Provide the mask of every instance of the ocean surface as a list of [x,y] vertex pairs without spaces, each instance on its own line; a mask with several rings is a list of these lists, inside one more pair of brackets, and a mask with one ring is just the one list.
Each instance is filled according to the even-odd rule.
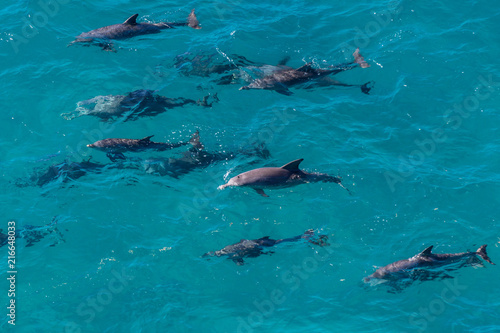
[[[41,236],[33,244],[18,236],[15,245],[15,326],[9,323],[8,245],[0,247],[1,268],[2,332],[500,332],[499,265],[471,265],[448,271],[449,277],[417,281],[394,290],[389,284],[367,284],[362,281],[379,267],[410,257],[433,245],[435,254],[474,251],[484,243],[493,262],[500,263],[499,205],[500,125],[499,6],[491,2],[446,0],[432,3],[405,1],[188,1],[39,1],[3,2],[0,36],[0,102],[1,228],[5,234],[11,220],[19,231],[35,228]],[[297,68],[311,61],[316,69],[349,62],[357,47],[371,67],[348,70],[330,78],[352,85],[375,81],[369,96],[356,87],[292,87],[290,97],[270,90],[238,90],[249,82],[235,74],[232,85],[217,85],[222,73],[202,77],[190,69],[215,63],[230,64],[243,57],[256,64],[275,66],[289,56],[288,66]],[[85,146],[103,138],[142,138],[153,134],[156,142],[187,141],[198,129],[205,152],[235,154],[173,177],[148,170],[145,159],[180,159],[190,148],[124,154],[138,167],[127,167],[128,160],[112,163],[104,153]],[[94,116],[64,117],[78,108],[77,103],[97,96],[124,95],[139,89],[155,90],[158,95],[196,100],[217,94],[219,100],[208,107],[191,104],[132,121],[103,121]],[[280,166],[301,157],[303,170],[339,176],[350,193],[334,183],[312,183],[284,189],[266,190],[267,198],[248,188],[216,189],[237,174],[257,167]],[[104,51],[98,46],[68,45],[80,33],[123,21],[138,12],[138,22],[184,21],[193,7],[203,29],[180,27],[112,43],[116,52]],[[228,258],[201,256],[244,239],[294,237],[309,229],[328,238],[329,246],[321,247],[306,241],[278,244],[267,253],[238,265]],[[63,165],[76,167],[73,174],[65,175]],[[242,68],[235,72],[254,76],[252,69]]]

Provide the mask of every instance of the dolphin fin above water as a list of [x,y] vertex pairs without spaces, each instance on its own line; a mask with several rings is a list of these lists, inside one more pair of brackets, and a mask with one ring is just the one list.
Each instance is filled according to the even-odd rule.
[[432,254],[433,245],[431,245],[420,253],[419,256],[428,256]]
[[303,159],[298,159],[296,160],[295,160],[286,164],[281,167],[283,169],[285,169],[291,172],[298,172],[299,170],[299,166]]
[[476,252],[482,259],[493,265],[495,265],[488,256],[486,252],[486,249],[487,245],[485,244],[486,245],[482,245]]
[[144,143],[152,141],[150,139],[155,136],[153,135],[149,135],[151,136],[148,136],[139,140],[139,142]]
[[192,10],[188,17],[188,26],[194,29],[199,29],[203,28],[199,25],[199,22],[195,14],[195,9],[192,9]]
[[130,17],[124,22],[122,23],[124,24],[133,25],[137,25],[137,24],[136,20],[139,14],[135,14]]
[[363,56],[359,53],[359,48],[357,48],[353,54],[354,60],[355,63],[360,64],[358,65],[362,68],[367,68],[371,66],[365,61]]

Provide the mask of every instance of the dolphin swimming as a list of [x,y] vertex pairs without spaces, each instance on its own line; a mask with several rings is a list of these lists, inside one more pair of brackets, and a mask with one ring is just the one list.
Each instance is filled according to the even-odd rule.
[[67,161],[49,166],[44,172],[37,171],[32,175],[31,175],[28,182],[24,182],[18,181],[17,186],[23,187],[32,184],[41,187],[52,182],[57,181],[64,183],[74,180],[86,175],[88,173],[100,173],[101,171],[107,165],[98,163],[91,162],[90,159],[79,162],[73,162]]
[[181,156],[177,158],[169,157],[170,158],[161,157],[151,158],[141,161],[141,165],[146,173],[162,176],[169,176],[177,178],[196,169],[203,168],[220,161],[225,161],[233,159],[240,155],[255,157],[266,159],[270,156],[269,151],[262,145],[257,145],[240,150],[236,152],[225,151],[217,152],[211,152],[206,150],[200,140],[199,132],[197,131],[189,142],[192,146],[188,151],[183,152]]
[[234,81],[245,73],[242,68],[252,69],[255,68],[260,68],[257,66],[264,66],[264,64],[259,64],[251,61],[242,56],[235,54],[225,54],[219,51],[209,51],[205,52],[197,52],[199,53],[186,52],[175,57],[174,62],[174,67],[178,69],[181,74],[185,76],[191,76],[208,77],[219,74],[223,76],[216,79],[212,80],[215,84],[220,85],[235,83]]
[[179,23],[173,22],[147,23],[137,23],[136,20],[139,14],[134,14],[122,23],[103,27],[83,33],[76,37],[76,39],[67,46],[77,43],[82,43],[86,46],[93,44],[97,45],[108,51],[114,51],[113,47],[110,41],[113,40],[121,40],[143,35],[159,33],[165,29],[170,29],[179,26],[188,26],[195,29],[201,29],[193,8],[189,15],[187,21]]
[[345,84],[326,76],[333,75],[356,67],[367,68],[370,66],[361,55],[358,48],[353,54],[354,60],[352,63],[337,65],[327,69],[313,68],[312,63],[308,63],[296,69],[286,66],[277,66],[277,70],[261,78],[256,79],[248,85],[240,88],[240,90],[259,89],[273,90],[284,95],[290,95],[293,93],[287,88],[305,83],[310,83],[308,89],[317,86],[334,86],[359,87],[363,93],[368,94],[373,87],[374,83],[373,81],[360,85]]
[[304,234],[290,238],[276,240],[272,239],[267,236],[253,240],[243,239],[239,242],[232,245],[229,245],[218,251],[212,251],[204,254],[202,257],[211,257],[215,256],[217,257],[226,256],[238,265],[244,265],[244,258],[252,258],[257,257],[263,254],[271,253],[273,252],[264,252],[264,248],[268,247],[272,247],[278,244],[286,242],[296,242],[302,239],[308,240],[310,242],[317,245],[324,246],[328,245],[327,240],[329,236],[323,235],[320,236],[316,239],[311,239],[314,235],[313,229],[309,229]]
[[[124,122],[129,121],[134,121],[141,117],[150,117],[155,116],[175,107],[179,107],[190,104],[211,107],[212,103],[208,103],[208,99],[210,95],[206,96],[201,100],[196,101],[191,99],[181,98],[169,98],[156,94],[154,90],[139,89],[124,95],[115,95],[97,96],[88,100],[81,101],[77,103],[77,107],[74,112],[60,114],[62,117],[69,120],[82,116],[87,115],[98,117],[103,121],[112,121],[116,119],[120,119]],[[218,101],[216,94],[213,97],[214,101]]]
[[[60,241],[64,241],[62,233],[58,230],[57,225],[57,216],[52,219],[52,220],[48,225],[42,226],[25,225],[19,228],[16,228],[15,234],[16,244],[19,239],[24,239],[26,243],[25,247],[31,247],[35,243],[39,242],[45,237],[52,234],[53,238],[53,243],[50,245],[51,247],[57,245]],[[4,234],[0,228],[0,247],[8,244],[8,233]]]
[[341,179],[324,173],[313,173],[305,172],[299,169],[299,165],[304,159],[299,159],[288,163],[280,167],[267,167],[251,170],[240,174],[230,179],[226,184],[219,186],[219,189],[223,189],[231,186],[245,186],[255,189],[257,193],[267,198],[268,196],[264,191],[264,189],[284,188],[306,183],[321,182],[333,182],[338,184],[347,190],[341,183]]
[[97,141],[91,144],[87,145],[87,147],[97,149],[106,152],[108,157],[113,162],[117,159],[125,159],[123,152],[138,152],[148,150],[164,151],[164,150],[176,148],[189,144],[189,142],[180,142],[176,143],[162,142],[154,142],[150,140],[154,135],[153,135],[140,139],[129,139],[111,138]]
[[495,265],[488,256],[486,250],[487,245],[482,245],[476,252],[450,253],[438,254],[432,253],[433,246],[430,246],[420,253],[408,259],[400,260],[378,269],[374,273],[369,276],[364,278],[364,283],[395,281],[403,279],[411,279],[415,280],[427,278],[427,272],[431,272],[433,268],[446,266],[456,263],[462,263],[465,265],[480,262],[477,257],[481,258],[489,263]]

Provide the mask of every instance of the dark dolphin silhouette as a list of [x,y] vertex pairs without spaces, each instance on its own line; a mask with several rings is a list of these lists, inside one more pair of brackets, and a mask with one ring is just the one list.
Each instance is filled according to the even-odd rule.
[[408,259],[400,260],[378,269],[374,273],[369,276],[364,278],[364,283],[377,283],[391,281],[396,282],[403,279],[420,280],[444,276],[438,272],[433,272],[432,269],[450,265],[456,263],[471,264],[480,262],[477,257],[479,257],[491,264],[494,264],[487,255],[486,249],[487,245],[482,245],[477,251],[473,252],[434,254],[432,251],[433,246],[430,246],[420,253]]
[[[35,172],[30,178],[29,182],[40,187],[58,180],[64,183],[74,180],[84,176],[88,173],[99,173],[107,165],[98,163],[91,162],[90,159],[79,162],[73,162],[67,161],[49,166],[44,172]],[[26,184],[18,184],[18,186],[23,186]]]
[[234,152],[225,151],[219,152],[208,152],[200,141],[198,130],[193,136],[190,142],[192,146],[189,150],[183,153],[181,157],[177,158],[151,158],[141,162],[142,166],[146,173],[177,178],[196,169],[203,168],[217,162],[230,160],[240,155],[251,156],[255,156],[261,158],[268,158],[270,155],[269,151],[263,145],[257,145]]
[[130,17],[123,23],[103,27],[83,33],[76,37],[75,41],[71,42],[68,46],[77,43],[82,43],[86,46],[93,44],[97,45],[108,51],[114,51],[111,40],[119,40],[126,39],[142,35],[153,34],[159,33],[163,30],[173,28],[177,26],[188,26],[195,29],[201,29],[193,9],[188,17],[187,22],[178,23],[172,22],[148,23],[137,23],[136,20],[139,14],[135,14]]
[[185,53],[178,55],[174,58],[174,67],[178,69],[180,73],[186,76],[191,76],[208,77],[214,74],[222,74],[237,70],[241,67],[248,66],[258,66],[260,65],[251,61],[242,56],[233,54],[223,56],[217,52],[201,52],[197,53],[185,52]]
[[189,142],[180,142],[176,143],[162,142],[154,142],[150,140],[153,136],[153,135],[140,139],[129,139],[111,138],[97,141],[92,144],[87,145],[87,147],[97,149],[106,152],[108,157],[113,162],[117,159],[125,159],[123,152],[139,152],[147,150],[151,150],[164,151],[164,150],[176,148],[189,144]]
[[347,190],[341,183],[341,179],[324,173],[313,173],[305,172],[299,169],[299,165],[304,159],[299,159],[288,163],[281,167],[267,167],[251,170],[238,175],[230,179],[226,184],[219,186],[219,189],[223,189],[231,186],[245,186],[255,189],[257,193],[265,197],[269,197],[265,193],[263,189],[270,188],[268,189],[284,188],[306,183],[319,182],[333,182],[338,184]]
[[[173,108],[191,104],[209,107],[213,104],[208,102],[209,96],[205,96],[202,101],[198,101],[182,98],[169,98],[157,94],[152,90],[141,89],[131,92],[126,95],[117,95],[97,96],[91,99],[78,102],[76,110],[73,112],[60,114],[66,119],[70,120],[84,115],[88,115],[97,117],[104,121],[110,121],[122,118],[123,122],[136,120],[141,117],[150,117],[155,116]],[[213,95],[214,100],[218,101],[217,95]]]
[[226,256],[238,265],[244,265],[244,258],[252,258],[257,257],[263,254],[271,253],[273,252],[265,252],[264,248],[271,247],[284,242],[296,242],[302,239],[308,240],[310,242],[317,245],[324,246],[328,245],[327,242],[328,237],[326,235],[322,235],[315,239],[311,239],[314,235],[313,229],[309,229],[304,234],[290,238],[276,240],[272,239],[267,236],[258,239],[252,240],[243,239],[239,242],[235,244],[227,246],[220,250],[209,252],[204,254],[203,257],[211,257],[215,256],[217,257]]
[[[55,246],[61,241],[65,241],[62,234],[57,227],[57,217],[54,217],[50,223],[44,226],[25,225],[19,228],[16,228],[15,234],[15,238],[16,242],[21,239],[25,239],[26,243],[25,247],[30,247],[34,245],[34,243],[40,242],[44,238],[49,235],[53,235],[55,239],[53,243],[49,246]],[[4,234],[0,228],[0,247],[7,245],[9,241],[8,237],[9,237],[8,233]]]
[[273,90],[284,95],[290,95],[293,93],[287,88],[315,80],[315,84],[310,84],[308,88],[316,86],[331,86],[360,87],[363,93],[368,94],[374,83],[371,81],[361,85],[352,85],[339,82],[327,77],[329,75],[334,75],[341,72],[358,67],[366,68],[370,66],[361,55],[358,48],[353,54],[355,60],[351,63],[338,65],[328,69],[313,68],[310,62],[296,69],[286,66],[278,66],[274,72],[263,77],[255,80],[248,85],[240,88],[240,90],[259,89]]

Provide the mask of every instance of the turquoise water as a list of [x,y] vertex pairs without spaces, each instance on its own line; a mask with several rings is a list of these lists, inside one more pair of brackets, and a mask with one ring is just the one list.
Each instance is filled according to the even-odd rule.
[[[29,248],[21,238],[16,243],[16,326],[1,321],[2,331],[41,332],[500,332],[500,293],[496,287],[499,266],[465,267],[450,273],[455,279],[424,281],[393,294],[382,286],[365,286],[361,280],[381,266],[410,257],[432,244],[436,253],[471,251],[486,243],[492,262],[500,262],[498,220],[499,189],[499,96],[498,37],[500,8],[490,3],[444,1],[430,5],[407,1],[349,2],[310,1],[251,3],[240,1],[164,2],[90,1],[80,2],[61,1],[44,9],[45,2],[23,1],[3,7],[0,41],[2,95],[1,102],[2,228],[5,232],[8,221],[16,221],[16,227],[47,225],[55,215],[63,240],[56,245],[53,233]],[[239,151],[261,141],[272,155],[267,159],[238,153],[235,159],[214,163],[176,178],[145,173],[142,169],[107,168],[64,183],[61,178],[40,187],[29,183],[31,175],[65,161],[79,162],[92,156],[92,163],[110,163],[104,153],[87,149],[86,144],[108,137],[140,138],[154,134],[155,141],[186,140],[198,128],[207,152]],[[376,81],[370,96],[354,88],[291,89],[292,97],[261,90],[238,91],[244,82],[225,86],[215,85],[210,77],[185,76],[172,66],[177,54],[211,52],[223,56],[240,55],[256,62],[275,65],[287,55],[293,68],[312,60],[318,67],[347,62],[358,46],[371,68],[358,68],[333,76],[339,81],[355,84]],[[77,102],[101,95],[123,95],[137,89],[153,89],[163,96],[195,99],[217,93],[220,101],[209,108],[190,105],[136,121],[107,123],[89,115],[66,121],[60,114],[74,111]],[[354,195],[331,183],[308,184],[286,189],[268,191],[269,199],[243,188],[215,189],[237,174],[256,167],[279,166],[302,157],[302,169],[339,175]],[[195,7],[203,30],[182,28],[114,43],[118,52],[104,52],[97,47],[65,46],[82,32],[123,21],[136,12],[140,21],[183,21],[191,9]],[[241,267],[223,258],[207,260],[200,255],[239,241],[267,236],[276,239],[297,236],[309,228],[329,237],[330,247],[320,247],[302,242],[277,246],[273,254],[248,259]],[[132,154],[131,158],[179,157],[183,150]],[[8,282],[2,283],[2,304],[8,305]],[[7,247],[0,248],[7,268]]]

